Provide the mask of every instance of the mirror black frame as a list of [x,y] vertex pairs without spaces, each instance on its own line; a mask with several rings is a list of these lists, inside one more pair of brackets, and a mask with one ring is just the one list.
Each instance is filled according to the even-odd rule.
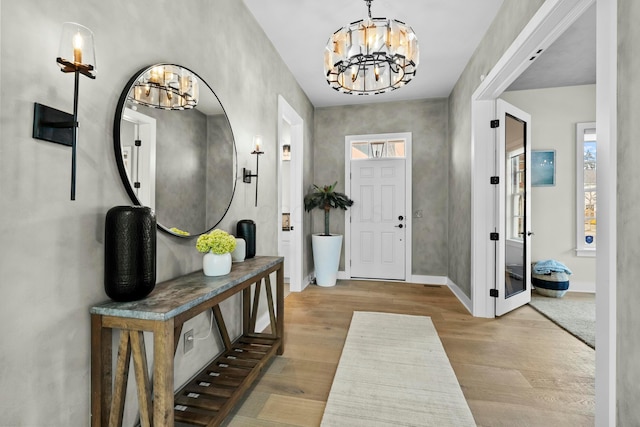
[[225,217],[230,207],[234,197],[237,184],[238,170],[238,166],[237,149],[235,141],[235,137],[227,114],[222,103],[213,89],[202,77],[190,69],[181,65],[170,63],[158,63],[143,67],[130,78],[120,96],[115,113],[113,130],[114,150],[115,158],[121,180],[131,200],[136,205],[143,206],[135,193],[127,174],[123,159],[121,135],[121,122],[128,95],[135,81],[146,71],[154,67],[161,66],[171,66],[180,67],[188,71],[198,78],[211,92],[218,102],[224,113],[228,123],[233,141],[234,168],[233,187],[230,199],[228,204],[219,220],[208,229],[195,234],[185,235],[175,233],[163,225],[158,222],[156,227],[172,236],[183,238],[195,238],[202,234],[207,233],[214,229]]

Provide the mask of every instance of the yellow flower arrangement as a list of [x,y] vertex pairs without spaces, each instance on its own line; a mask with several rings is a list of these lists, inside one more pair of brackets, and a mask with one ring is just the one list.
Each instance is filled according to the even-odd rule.
[[199,252],[204,253],[211,252],[215,254],[223,254],[233,252],[236,246],[236,242],[235,237],[222,230],[216,229],[209,233],[200,235],[197,240],[196,244],[196,248]]

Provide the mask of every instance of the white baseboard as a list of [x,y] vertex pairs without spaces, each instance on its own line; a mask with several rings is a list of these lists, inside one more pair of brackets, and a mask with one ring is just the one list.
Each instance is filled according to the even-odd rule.
[[574,281],[570,280],[568,292],[572,292],[595,293],[596,291],[596,286],[594,282],[590,282]]
[[447,285],[468,311],[471,315],[473,312],[471,299],[454,283],[451,279],[447,278]]
[[260,332],[262,331],[270,325],[269,313],[267,311],[256,320],[255,331]]
[[[412,275],[410,279],[403,281],[409,283],[421,284],[440,285],[447,285],[447,276],[434,276],[416,275]],[[351,280],[347,276],[345,271],[338,271],[337,278],[340,280]],[[360,279],[362,280],[381,281],[385,281],[385,279]],[[356,280],[361,280],[359,279],[353,279]]]
[[418,284],[439,285],[447,285],[448,278],[445,276],[436,276],[416,275],[412,275],[410,282]]

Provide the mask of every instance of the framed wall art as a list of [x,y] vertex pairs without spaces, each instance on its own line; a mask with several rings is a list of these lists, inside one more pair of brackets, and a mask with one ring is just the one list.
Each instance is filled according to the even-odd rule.
[[535,187],[546,186],[555,186],[556,177],[555,168],[556,164],[555,160],[556,154],[555,150],[531,150],[531,185]]

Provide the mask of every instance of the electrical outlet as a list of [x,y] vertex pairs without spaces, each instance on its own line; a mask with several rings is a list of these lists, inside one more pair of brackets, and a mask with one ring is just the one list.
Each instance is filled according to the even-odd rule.
[[192,329],[186,332],[185,332],[183,337],[184,339],[184,352],[185,354],[192,350],[194,347],[194,341],[195,343],[194,336],[194,330]]

